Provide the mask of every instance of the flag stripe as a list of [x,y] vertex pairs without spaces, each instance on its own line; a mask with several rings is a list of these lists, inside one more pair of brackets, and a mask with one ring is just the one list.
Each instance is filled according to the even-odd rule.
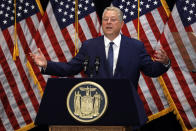
[[[101,29],[100,24],[101,23],[98,15],[96,11],[95,11],[91,13],[90,16],[94,26],[96,30],[98,36],[99,36],[100,30]],[[95,37],[97,37],[96,35]],[[88,24],[88,21],[87,22]]]
[[146,83],[142,75],[141,75],[139,79],[139,83],[140,83],[138,87],[138,89],[139,87],[145,99],[145,101],[143,101],[145,108],[145,109],[149,109],[150,110],[146,110],[147,115],[149,116],[153,114],[153,112],[157,112],[158,110],[153,98],[152,97],[152,96],[147,85],[146,84]]
[[[98,32],[97,31],[91,18],[89,14],[88,16],[85,17],[85,20],[88,21],[87,23],[91,33],[92,37],[91,38],[97,37]],[[82,40],[82,42],[83,42],[83,41]]]
[[[151,14],[152,13],[147,13],[145,16],[141,16],[140,19],[141,25],[143,26],[140,26],[140,32],[144,32],[142,33],[143,35],[141,36],[140,34],[140,39],[141,37],[142,41],[145,41],[145,47],[149,49],[152,53],[150,53],[152,56],[153,52],[154,52],[152,48],[152,45],[154,48],[157,44],[157,43],[156,39],[160,39],[158,37],[160,36],[156,35],[155,37],[154,33],[155,35],[156,30],[159,30],[158,29],[154,20],[152,21],[148,20],[148,18],[149,16],[152,20],[153,18]],[[153,80],[143,75],[144,78],[149,88],[149,92],[150,91],[152,96],[159,111],[163,110],[164,108],[163,103],[162,105],[163,99],[161,100],[159,96],[161,95],[157,93],[159,92],[157,91],[161,92],[158,90],[163,90],[160,88],[155,88],[155,85],[159,85],[158,82],[159,81],[151,81]],[[150,23],[154,26],[152,27],[156,27],[156,28],[155,32],[154,29],[152,30],[150,25],[148,24]],[[149,22],[146,22],[147,21]],[[155,38],[156,37],[158,38]]]
[[153,80],[149,78],[142,73],[144,79],[147,84],[152,97],[159,111],[163,110],[164,108],[163,104],[159,102],[161,101],[159,94],[158,94],[156,89],[152,81]]
[[[22,114],[21,115],[20,110],[16,103],[15,98],[13,94],[13,92],[10,87],[11,86],[9,82],[8,83],[7,79],[11,79],[9,77],[5,76],[4,72],[8,73],[8,75],[13,74],[8,71],[4,71],[2,67],[0,67],[0,75],[1,73],[0,78],[2,84],[3,82],[3,87],[5,92],[8,97],[10,105],[14,114],[17,114],[16,118],[18,123],[19,123],[19,124],[23,122],[24,124],[24,120],[22,117],[18,117],[23,115]],[[5,53],[4,58],[6,56],[5,60],[6,59],[10,61],[7,61],[12,68],[13,70],[11,71],[15,73],[16,74],[13,76],[17,77],[18,75],[14,64],[12,59],[12,54],[9,54],[9,48],[8,48],[2,33],[1,31],[0,35],[2,39],[0,41],[1,41],[0,43],[5,43],[1,45],[1,51],[5,51]],[[11,128],[12,130],[12,126],[8,126],[11,124],[10,123],[8,119],[4,114],[3,116],[5,117],[1,117],[1,118],[5,124],[6,126],[7,124],[6,129],[10,130]],[[6,63],[3,63],[3,58],[2,58],[0,62],[2,63],[0,64],[5,66]],[[16,88],[18,88],[14,86],[16,85],[12,85],[12,87]],[[21,83],[20,81],[16,84],[20,84]],[[3,112],[5,111],[0,112],[5,114],[7,114]],[[2,98],[1,100],[3,101]],[[3,56],[3,54],[1,55]]]
[[[174,85],[175,85],[173,89],[173,86],[171,87],[167,87],[170,93],[172,92],[172,95],[171,96],[173,100],[176,105],[177,108],[180,113],[181,114],[185,114],[181,116],[183,117],[183,119],[185,122],[187,126],[187,127],[191,127],[190,121],[189,120],[184,109],[186,106],[186,110],[188,108],[187,106],[189,105],[185,105],[184,107],[179,103],[182,103],[178,100],[180,100],[176,93],[182,94],[184,93],[182,93],[177,91],[177,93],[176,90],[180,90],[178,88],[180,84],[179,82],[182,81],[184,81],[183,77],[182,79],[182,74],[180,74],[180,72],[179,68],[176,67],[177,63],[176,64],[175,58],[170,48],[168,48],[167,49],[167,54],[169,55],[172,62],[172,66],[170,70],[174,70],[174,72],[168,71],[167,73],[170,79],[171,77],[172,79],[172,85]],[[169,42],[168,44],[167,39],[164,38],[165,36],[165,34],[161,34],[164,35],[164,36],[161,37],[161,43],[163,43],[168,47],[169,47]],[[180,96],[181,98],[185,98],[184,96]],[[181,87],[186,87],[183,85],[181,85]],[[175,86],[176,86],[178,87],[176,87],[177,89],[175,90]],[[173,78],[176,77],[176,80]]]
[[[18,69],[18,73],[19,72],[25,87],[26,91],[27,92],[30,99],[33,105],[35,111],[38,112],[38,106],[39,104],[35,95],[31,87],[31,84],[30,84],[25,72],[24,67],[22,65],[20,60],[18,59],[17,58],[16,65]],[[20,25],[22,24],[17,24],[17,30],[18,32],[16,33],[21,34],[17,37],[19,37],[20,41],[22,41],[21,43],[23,48],[24,54],[28,54],[30,51],[28,44],[23,33],[21,26]]]
[[[163,31],[165,24],[167,18],[168,18],[164,9],[162,8],[164,7],[160,7],[156,9],[151,12],[151,14],[153,18],[160,33],[160,36]],[[161,36],[156,37],[158,38],[157,41],[159,40]],[[166,17],[161,17],[161,16],[165,16]],[[150,24],[149,21],[148,23]],[[160,13],[161,11],[161,15]]]
[[[0,122],[0,126],[4,126],[0,130],[14,130],[21,129],[34,121],[37,112],[39,107],[39,103],[41,98],[40,93],[37,87],[37,81],[36,77],[32,77],[34,73],[39,75],[38,82],[39,80],[44,90],[44,82],[45,82],[43,78],[40,74],[40,70],[31,60],[29,54],[31,52],[30,48],[36,47],[31,45],[32,41],[33,43],[32,37],[34,37],[38,26],[42,16],[38,9],[35,1],[32,2],[24,0],[22,1],[16,1],[17,9],[17,20],[16,29],[14,23],[14,18],[11,16],[14,16],[13,7],[13,1],[0,1],[1,5],[5,5],[6,8],[2,8],[2,11],[9,8],[6,12],[9,16],[1,15],[2,21],[7,21],[7,23],[1,24],[1,31],[0,38],[1,36],[0,43],[0,53],[1,61],[0,74],[1,80],[0,78],[1,87],[3,92],[1,98],[1,109],[2,111],[0,115],[1,117]],[[12,57],[13,53],[13,49],[16,43],[17,40],[17,45],[19,53],[19,56],[16,56],[16,60],[14,62]],[[14,37],[17,30],[17,38]],[[27,66],[28,62],[31,62],[30,66]],[[31,67],[33,68],[34,72],[32,72]]]
[[[9,119],[9,121],[11,124],[12,125],[17,128],[19,128],[19,125],[15,115],[14,114],[9,102],[8,98],[0,81],[0,92],[1,96],[0,94],[1,101],[0,101],[2,104],[0,104],[1,105],[3,106],[3,109],[0,111],[3,111],[4,110],[6,114],[8,119]],[[5,129],[1,120],[0,118],[0,130],[2,131],[6,130]],[[2,56],[3,57],[1,54],[1,60],[3,59]],[[0,50],[2,50],[1,48]],[[2,115],[1,117],[3,117]]]
[[[46,14],[45,14],[39,27],[41,28],[42,32],[43,33],[39,33],[37,38],[35,39],[40,39],[41,41],[42,42],[43,42],[42,46],[42,50],[45,55],[45,53],[48,54],[47,58],[46,56],[47,60],[52,60],[59,61],[59,58],[56,53],[57,52],[57,48],[56,50],[53,45],[54,43],[52,44],[53,41],[50,41],[54,38],[49,38],[48,33],[50,34],[49,31],[46,30],[52,30],[53,28],[52,29],[49,19],[49,17],[55,17],[53,16],[49,16]],[[45,34],[45,37],[48,39],[41,39],[43,34]],[[50,36],[53,37],[55,37],[56,40],[56,36],[52,36],[55,34],[53,33],[52,32]],[[51,27],[45,26],[45,25],[49,24],[50,24],[49,26]]]
[[[83,18],[79,20],[78,29],[79,29],[78,36],[79,37],[81,42],[83,42],[88,39],[91,39],[92,37],[92,35],[90,29],[88,25],[88,23],[87,23],[85,18]],[[79,49],[81,47],[81,43],[78,43],[77,48]],[[86,29],[88,30],[85,30]]]
[[74,42],[73,42],[69,33],[67,29],[68,28],[64,28],[62,31],[63,36],[65,41],[66,41],[66,45],[67,45],[71,54],[71,56],[72,56],[76,55],[73,53],[75,53],[75,49]]
[[[42,17],[42,15],[39,11],[36,15],[38,19],[38,21],[41,21]],[[39,24],[39,23],[38,22],[38,24]]]
[[[137,28],[135,28],[133,21],[129,21],[131,22],[126,23],[126,25],[128,29],[129,33],[132,38],[138,39]],[[124,32],[123,31],[123,33],[124,33]]]
[[[147,37],[142,27],[141,23],[139,24],[140,26],[139,30],[140,29],[139,31],[140,35],[140,40],[143,42],[147,52],[148,52],[148,54],[152,55],[153,54],[153,50],[148,39],[147,38]],[[137,28],[137,21],[135,20],[133,21],[135,28],[136,30]]]
[[[29,56],[29,55],[26,54],[29,54],[31,52],[36,53],[32,51],[35,51],[35,48],[37,51],[37,47],[41,47],[39,48],[44,49],[42,48],[43,43],[41,39],[38,40],[40,42],[37,42],[33,41],[38,39],[35,38],[39,35],[39,31],[38,33],[37,30],[35,27],[36,23],[37,25],[39,21],[37,20],[36,22],[36,18],[30,19],[32,18],[28,18],[27,17],[26,22],[28,29],[29,32],[25,34],[31,33],[29,34],[31,34],[30,37],[31,35],[34,39],[32,40],[32,38],[28,38],[30,39],[26,41],[29,41],[33,44],[29,44],[27,45],[29,48],[29,52],[25,51],[27,52],[25,54],[28,56],[26,56],[30,63],[34,71],[34,73],[35,73],[42,88],[44,91],[45,84],[46,86],[46,81],[42,75],[40,74],[40,70],[33,62]],[[47,58],[48,54],[45,54],[45,53],[44,54]],[[25,35],[26,40],[27,38],[27,36],[29,35]],[[35,44],[40,43],[37,45]],[[31,16],[34,17],[36,16]],[[35,34],[36,31],[36,36]]]
[[[15,63],[16,67],[14,68],[17,72],[15,73],[18,73],[14,75],[15,80],[17,81],[17,85],[20,85],[20,88],[18,88],[19,92],[20,92],[21,96],[22,97],[27,110],[28,110],[28,113],[31,117],[32,118],[36,116],[35,111],[33,108],[35,107],[32,106],[32,102],[30,102],[30,98],[28,97],[26,96],[28,96],[26,91],[31,91],[28,89],[33,89],[31,88],[27,89],[30,84],[28,79],[25,80],[26,76],[25,78],[25,73],[23,65],[25,65],[25,63],[22,64],[20,60],[21,58],[17,58],[16,62]],[[25,56],[26,55],[22,55],[23,58],[21,59],[25,60]],[[12,32],[9,30],[12,30],[12,26],[11,28],[8,28],[9,32]],[[28,121],[32,121],[32,119],[29,119],[27,115],[27,117]],[[19,33],[21,37],[23,35],[20,31]],[[8,61],[9,65],[11,65],[11,61]],[[37,106],[40,104],[38,102],[35,103],[38,104],[34,106]],[[20,44],[20,43],[18,40],[18,44],[19,46]],[[19,48],[19,50],[21,50],[23,49],[20,49],[20,45]],[[15,41],[11,38],[9,38],[13,40],[11,41]],[[20,27],[20,25],[16,26],[19,27]],[[27,70],[26,68],[26,72],[28,72]],[[12,70],[12,72],[16,72],[14,71]],[[23,40],[24,42],[26,41],[24,40]],[[38,111],[38,106],[37,109]],[[22,23],[21,25],[23,25]],[[22,124],[21,126],[23,126]]]
[[[30,45],[37,45],[37,48],[35,47],[34,46],[34,50],[38,50],[36,49],[39,48],[40,48],[42,52],[46,58],[47,60],[51,60],[51,59],[48,52],[47,53],[47,48],[46,50],[47,46],[46,48],[42,39],[40,39],[41,37],[41,33],[40,35],[39,31],[37,31],[35,37],[34,38],[34,42],[36,42]],[[40,26],[44,27],[42,22],[40,22]],[[33,53],[35,53],[34,51]]]
[[[32,34],[30,36],[34,37],[35,35],[35,33],[37,30],[34,25],[34,23],[30,17],[26,19],[25,20],[27,25],[29,29],[27,30]],[[35,19],[35,18],[34,17],[34,19]],[[32,40],[32,39],[31,38],[31,40]]]
[[[157,7],[158,13],[159,11],[160,17],[161,17],[164,24],[164,25],[161,26],[164,26],[165,25],[168,20],[168,16],[163,6],[162,6],[158,8]],[[163,31],[163,30],[162,29],[162,31]]]
[[129,31],[127,27],[127,23],[126,25],[125,23],[121,29],[121,33],[122,31],[124,35],[128,37],[131,37]]
[[188,32],[187,31],[188,38],[189,36],[190,43],[191,43],[194,50],[196,53],[196,35],[194,36],[192,31]]
[[[185,94],[186,98],[187,98],[191,101],[188,101],[191,106],[191,107],[195,107],[193,106],[196,105],[196,103],[193,96],[192,95],[191,90],[190,92],[190,88],[187,87],[189,87],[186,80],[184,79],[179,79],[179,84],[180,82],[182,88],[184,92],[188,92],[186,93]],[[168,24],[170,29],[176,28],[173,30],[177,30],[177,29],[175,25],[174,21],[171,17],[169,24]],[[175,71],[175,73],[178,78],[178,75],[183,76],[184,76],[182,72],[178,66],[178,72],[176,73]],[[194,116],[196,116],[196,110],[194,110],[192,109],[194,113]],[[176,66],[177,65],[179,65],[175,62],[177,61],[174,61]],[[180,56],[183,56],[184,55],[184,52],[182,53],[183,55]],[[174,36],[173,38],[175,39]]]
[[[1,118],[0,121],[0,130],[2,131],[6,131],[6,129],[3,124]],[[1,104],[1,100],[0,102]],[[13,130],[13,129],[12,128],[12,130]]]
[[154,50],[157,45],[157,40],[155,39],[159,39],[154,35],[156,33],[153,33],[157,31],[152,30],[149,24],[150,23],[151,23],[155,26],[153,27],[156,27],[156,23],[154,21],[148,22],[147,23],[147,19],[146,15],[143,16],[141,16],[140,19],[140,26],[141,24],[140,28],[140,32],[143,32],[141,36],[139,37],[143,40],[141,41],[144,41],[144,45],[148,47],[146,48],[150,48],[147,50],[149,50],[149,54],[152,56],[154,54]]
[[[78,32],[79,34],[78,34],[78,37],[79,37],[80,41],[81,41],[80,43],[79,42],[77,43],[78,44],[77,47],[80,47],[81,46],[81,42],[84,42],[86,40],[86,37],[85,34],[86,32],[84,33],[82,27],[81,27],[81,24],[83,24],[83,23],[81,23],[81,19],[80,22],[78,23]],[[73,23],[74,27],[76,26]],[[81,24],[80,23],[81,23]],[[92,37],[91,37],[92,38]],[[79,45],[80,44],[80,45]]]
[[[52,7],[50,3],[49,3],[47,8],[47,12],[43,18],[43,25],[45,28],[44,32],[41,33],[45,34],[47,31],[45,30],[48,30],[48,23],[53,23],[51,24],[50,24],[52,28],[50,29],[56,29],[54,30],[53,30],[56,37],[59,43],[57,43],[61,45],[60,46],[63,51],[65,58],[64,62],[68,61],[74,56],[75,50],[74,43],[73,46],[74,47],[73,50],[72,54],[73,52],[72,56],[71,53],[69,50],[70,47],[66,45],[68,44],[66,42],[65,44],[62,38],[63,38],[63,33],[62,33],[58,23],[57,24],[56,18],[52,9],[51,9]],[[57,57],[55,53],[53,53],[55,49],[53,48],[52,48],[51,44],[52,44],[49,37],[51,36],[46,35],[44,38],[40,37],[40,39],[43,39],[44,43],[47,48],[46,52],[47,51],[51,53],[49,53],[51,56],[51,60],[54,60],[59,61],[59,59],[57,59]],[[43,27],[40,26],[39,31],[42,31]]]
[[[150,109],[149,105],[148,105],[144,95],[141,90],[142,89],[144,89],[139,86],[138,87],[138,93],[140,97],[144,104],[144,106],[147,116],[148,116],[152,115],[152,111]],[[148,111],[148,112],[147,113],[147,111]]]
[[[27,57],[33,69],[35,74],[37,77],[38,81],[39,81],[42,88],[44,91],[44,88],[46,84],[46,82],[43,77],[40,73],[40,69],[35,65],[29,56],[28,54]],[[36,31],[37,30],[34,25],[35,25],[33,21],[31,20],[33,19],[26,19],[26,23],[29,29],[29,33],[31,33],[31,36],[34,38],[39,35],[39,32]],[[38,39],[35,39],[31,41],[33,41],[32,43],[32,44],[26,45],[29,46],[29,52],[27,52],[27,54],[31,52],[36,53],[32,51],[36,51],[34,50],[37,49],[37,47],[40,47],[42,50],[43,46],[42,46],[43,44],[41,39],[37,40],[39,41],[40,42],[35,42],[34,40],[36,40]],[[44,53],[44,54],[47,58],[47,54]],[[35,33],[35,31],[36,32],[36,36]]]
[[[60,62],[61,61],[65,61],[66,59],[64,56],[64,55],[60,46],[57,39],[55,34],[49,21],[46,21],[47,25],[47,30],[46,30],[48,37],[50,40],[52,46]],[[46,20],[49,20],[49,18],[46,18]],[[47,16],[46,14],[45,17]]]
[[[184,47],[187,51],[186,53],[188,54],[192,61],[193,60],[195,59],[195,54],[194,56],[195,52],[193,49],[194,49],[192,46],[192,44],[188,44],[190,43],[190,39],[189,41],[187,33],[184,27],[180,25],[184,25],[180,22],[180,18],[177,19],[176,17],[172,22],[174,21],[176,26],[176,27],[173,28],[177,28],[178,32],[179,32],[180,38],[181,39],[183,43],[187,43]],[[195,65],[196,67],[196,64]]]
[[[26,74],[28,77],[29,81],[32,81],[34,80],[28,75],[30,75],[30,71],[27,67],[27,59],[28,59],[31,65],[34,70],[34,73],[38,74],[37,76],[38,80],[42,87],[42,89],[44,89],[45,83],[44,79],[40,73],[40,69],[35,65],[33,61],[32,62],[29,54],[31,52],[33,52],[29,49],[32,48],[36,45],[32,46],[33,45],[29,43],[32,42],[32,36],[34,37],[35,32],[32,32],[28,31],[32,29],[32,28],[29,27],[33,26],[34,28],[34,24],[32,23],[32,19],[28,19],[27,17],[27,20],[24,20],[19,23],[21,24],[18,24],[20,31],[18,30],[19,33],[17,34],[22,34],[17,37],[22,40],[19,40],[23,42],[19,43],[18,41],[19,45],[20,54],[24,54],[19,56],[21,59],[22,60],[26,60],[21,62],[23,62],[22,64],[23,68],[27,74]],[[34,83],[35,82],[31,82],[31,88],[33,88],[34,86],[35,88],[33,90],[33,91],[37,90],[37,86],[35,87],[35,86]],[[38,96],[39,94],[39,97],[37,97],[35,97],[39,100],[40,100],[40,96],[40,92],[36,92],[36,95]],[[24,47],[22,48],[21,49],[21,44]],[[34,29],[32,30],[36,31],[36,29]],[[37,104],[39,105],[38,102]],[[30,34],[32,35],[29,35]]]
[[[85,37],[84,40],[81,39],[81,42],[84,42],[84,40],[91,39],[92,38],[91,30],[90,27],[88,26],[88,23],[87,23],[85,18],[79,20],[79,28],[81,28],[82,31],[83,32],[83,34],[80,34],[80,32],[79,32],[79,37],[80,35],[84,35]],[[85,29],[87,29],[86,31]],[[93,32],[96,33],[96,32]],[[92,23],[92,24],[94,24]],[[95,31],[96,31],[96,30]]]
[[[150,91],[154,101],[155,101],[155,105],[156,104],[159,111],[162,111],[160,110],[164,109],[163,104],[159,101],[161,101],[156,89],[151,79],[143,75],[143,77],[145,81],[148,86],[149,90]],[[140,36],[141,40],[144,41],[145,46],[147,49],[147,51],[150,51],[147,53],[151,54],[153,53],[148,53],[151,52],[153,51],[153,50],[149,41],[149,39],[147,39],[146,34],[142,26],[140,26],[140,34],[143,34],[141,35]],[[133,22],[135,26],[136,29],[137,25],[136,21],[133,21]],[[141,18],[140,16],[141,20],[141,21],[145,21],[143,19],[144,17]],[[143,23],[142,25],[144,25]]]
[[191,25],[191,29],[192,29],[195,36],[196,36],[196,23],[194,23]]
[[[157,41],[159,40],[161,32],[160,34],[160,32],[157,25],[156,24],[156,23],[151,13],[147,13],[146,16],[146,20],[147,18],[148,23],[145,24],[149,24],[149,25],[151,29],[151,30],[153,33]],[[157,43],[158,42],[155,42],[155,46]],[[142,24],[142,19],[141,22]],[[143,23],[142,25],[144,25]]]
[[164,108],[163,109],[163,110],[169,107],[168,101],[166,100],[165,95],[162,88],[164,88],[159,84],[161,83],[157,82],[158,80],[157,79],[159,78],[151,78],[154,85],[160,98],[161,102],[162,103]]
[[[25,104],[22,98],[18,89],[18,86],[12,73],[12,71],[11,71],[6,59],[5,58],[3,51],[2,51],[0,47],[0,55],[2,59],[1,58],[2,64],[2,68],[4,71],[5,76],[6,76],[9,83],[10,87],[15,87],[10,89],[12,90],[12,91],[17,104],[20,110],[20,112],[21,112],[26,123],[27,124],[31,122],[32,121],[28,121],[31,120],[30,116],[28,112]],[[9,35],[8,34],[6,31],[6,33],[4,33],[3,33],[5,37],[5,34]]]
[[[75,34],[76,30],[75,29],[74,24],[70,24],[70,25],[66,27],[66,28],[68,32],[69,36],[71,39],[72,40],[70,44],[72,44],[72,41],[74,46],[75,44]],[[78,41],[79,46],[81,46],[81,42],[79,38]],[[68,40],[67,43],[69,43]],[[72,55],[75,56],[75,55],[76,54]]]
[[172,35],[177,46],[180,53],[183,54],[182,57],[186,65],[190,72],[192,71],[193,68],[194,70],[194,66],[188,53],[186,49],[180,36],[179,33],[175,32],[173,32]]

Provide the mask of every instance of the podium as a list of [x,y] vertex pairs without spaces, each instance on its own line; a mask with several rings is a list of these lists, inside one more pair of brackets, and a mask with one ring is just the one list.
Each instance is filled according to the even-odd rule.
[[[131,84],[128,80],[124,79],[104,79],[82,78],[49,78],[45,89],[43,97],[40,104],[40,107],[35,120],[35,125],[46,126],[50,126],[50,131],[100,131],[124,131],[131,130],[131,128],[136,128],[141,126],[147,121],[147,117],[145,113],[143,104],[140,99],[135,88]],[[108,106],[105,112],[102,117],[95,121],[90,123],[83,123],[78,121],[72,117],[68,111],[66,103],[68,94],[73,87],[79,83],[80,83],[85,81],[91,81],[96,83],[102,86],[107,94],[108,100]]]

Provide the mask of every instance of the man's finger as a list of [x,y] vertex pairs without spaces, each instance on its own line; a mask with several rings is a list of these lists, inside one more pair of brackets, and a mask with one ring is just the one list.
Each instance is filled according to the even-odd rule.
[[41,52],[40,48],[38,48],[38,53],[41,55],[43,55],[42,50]]

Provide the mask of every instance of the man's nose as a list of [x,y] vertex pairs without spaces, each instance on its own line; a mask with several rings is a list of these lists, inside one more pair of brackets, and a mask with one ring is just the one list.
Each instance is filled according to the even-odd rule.
[[110,17],[107,21],[107,23],[111,23],[111,19]]

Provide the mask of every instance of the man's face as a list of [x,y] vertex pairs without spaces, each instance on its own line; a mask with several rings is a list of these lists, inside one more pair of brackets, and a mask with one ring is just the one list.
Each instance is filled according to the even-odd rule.
[[117,37],[120,32],[121,29],[123,25],[123,22],[120,22],[118,15],[116,11],[114,11],[108,10],[110,11],[106,11],[103,16],[102,21],[102,28],[105,36],[112,40],[116,37]]

